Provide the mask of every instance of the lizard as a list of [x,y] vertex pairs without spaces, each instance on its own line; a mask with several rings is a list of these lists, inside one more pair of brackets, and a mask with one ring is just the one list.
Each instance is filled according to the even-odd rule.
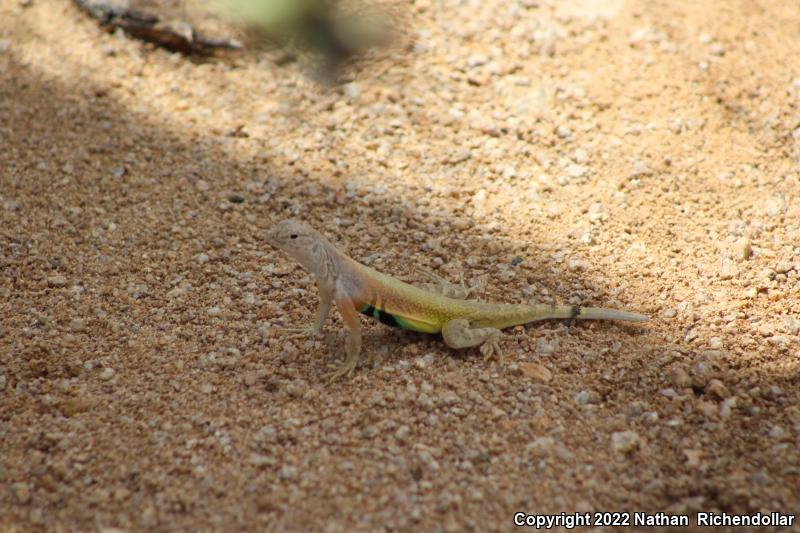
[[448,347],[458,349],[478,346],[481,353],[488,359],[495,354],[502,365],[503,359],[500,343],[502,329],[545,319],[586,319],[646,321],[649,317],[638,313],[574,305],[538,304],[533,305],[493,303],[466,299],[469,291],[462,286],[452,284],[434,274],[421,270],[436,282],[421,289],[359,263],[339,250],[322,234],[306,223],[295,219],[287,219],[276,224],[267,233],[267,242],[291,257],[315,278],[319,296],[315,319],[310,326],[302,328],[279,328],[302,336],[320,336],[324,323],[333,305],[337,306],[346,328],[345,359],[339,364],[333,364],[327,376],[331,380],[351,375],[358,363],[362,340],[359,312],[387,325],[429,334],[440,334]]

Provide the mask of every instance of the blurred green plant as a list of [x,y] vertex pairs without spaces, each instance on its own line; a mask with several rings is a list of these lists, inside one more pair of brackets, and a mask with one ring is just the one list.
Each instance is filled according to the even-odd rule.
[[377,7],[334,0],[211,0],[219,12],[235,21],[243,22],[259,36],[273,42],[293,47],[302,54],[309,53],[319,59],[319,73],[326,81],[334,81],[343,65],[350,60],[362,55],[370,49],[386,45],[391,40],[392,32],[389,15]]

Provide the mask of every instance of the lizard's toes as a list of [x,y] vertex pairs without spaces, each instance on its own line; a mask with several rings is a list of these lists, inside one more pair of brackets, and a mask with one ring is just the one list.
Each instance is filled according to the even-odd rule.
[[498,362],[502,367],[504,364],[504,354],[499,345],[495,347],[495,353],[497,357]]
[[330,363],[328,366],[331,372],[327,372],[324,376],[328,381],[329,383],[334,381],[342,377],[349,377],[353,372],[355,368],[355,365],[348,364],[348,362],[341,363]]
[[500,345],[500,336],[491,337],[485,341],[483,345],[481,345],[480,350],[487,360],[496,354],[498,360],[501,365],[504,363],[504,357]]
[[479,349],[481,353],[484,357],[488,359],[492,356],[494,352],[494,348],[493,343],[487,341],[485,343],[481,345]]
[[289,334],[284,337],[285,340],[291,340],[305,338],[314,338],[318,337],[317,333],[313,329],[312,327],[307,326],[305,327],[276,327],[275,330]]

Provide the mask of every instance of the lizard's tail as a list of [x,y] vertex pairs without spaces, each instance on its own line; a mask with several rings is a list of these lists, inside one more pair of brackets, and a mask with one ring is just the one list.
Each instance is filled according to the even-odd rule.
[[609,309],[589,307],[584,307],[576,305],[559,305],[537,304],[538,305],[524,306],[520,306],[520,313],[516,316],[517,320],[512,320],[514,324],[528,323],[535,321],[551,319],[579,319],[602,320],[645,321],[649,319],[647,316],[636,313]]
[[582,307],[578,306],[578,314],[576,318],[581,319],[617,320],[628,321],[636,321],[636,322],[649,320],[649,317],[641,314],[630,312],[608,309],[588,307]]
[[572,305],[534,304],[536,305],[521,305],[495,306],[483,314],[487,317],[485,325],[501,329],[512,326],[525,324],[536,321],[554,319],[580,319],[603,320],[640,321],[650,320],[647,316],[641,314],[604,308],[584,307]]

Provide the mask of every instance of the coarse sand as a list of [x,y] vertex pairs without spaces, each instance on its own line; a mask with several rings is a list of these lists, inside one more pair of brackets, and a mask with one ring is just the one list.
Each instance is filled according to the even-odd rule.
[[[507,0],[398,2],[410,44],[390,49],[357,67],[349,84],[328,88],[310,80],[301,63],[282,65],[251,49],[210,60],[193,60],[101,29],[67,0],[1,0],[0,5],[0,531],[447,531],[512,529],[514,513],[651,512],[798,513],[800,506],[800,3],[795,0]],[[619,308],[651,315],[647,324],[546,322],[506,331],[503,367],[474,350],[450,351],[438,338],[390,329],[364,319],[364,351],[376,355],[373,367],[360,366],[350,380],[325,383],[326,365],[342,355],[341,318],[334,312],[321,339],[293,340],[273,327],[310,323],[317,297],[312,278],[262,238],[272,223],[291,216],[307,220],[359,261],[414,283],[418,265],[455,281],[461,271],[480,299],[509,302],[558,302]],[[226,25],[209,18],[206,30],[225,33]]]

